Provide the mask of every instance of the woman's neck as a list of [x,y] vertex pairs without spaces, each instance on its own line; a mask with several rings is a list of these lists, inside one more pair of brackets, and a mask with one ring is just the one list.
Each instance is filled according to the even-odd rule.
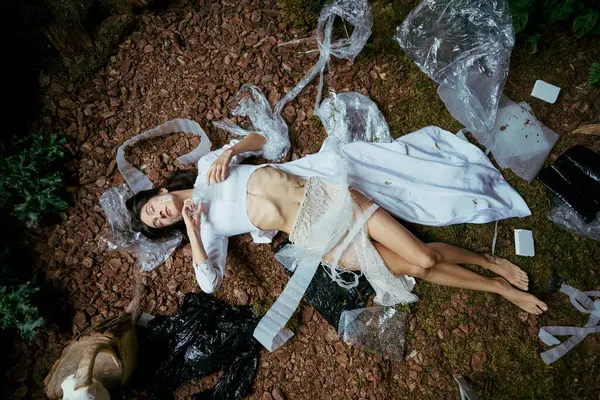
[[185,200],[192,199],[193,189],[184,189],[186,190],[181,190],[170,192],[170,194],[178,199],[182,204]]

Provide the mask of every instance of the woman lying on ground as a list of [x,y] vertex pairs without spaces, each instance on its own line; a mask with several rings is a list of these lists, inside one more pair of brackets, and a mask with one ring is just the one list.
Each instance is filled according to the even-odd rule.
[[[436,226],[464,223],[483,223],[506,218],[527,216],[531,214],[525,203],[478,148],[437,127],[427,127],[390,143],[357,142],[341,145],[337,154],[342,153],[346,163],[352,209],[344,218],[355,222],[367,213],[360,231],[343,250],[338,266],[343,269],[362,270],[375,289],[382,304],[408,303],[417,300],[411,292],[416,277],[441,285],[496,293],[530,313],[539,314],[547,310],[547,305],[528,292],[528,275],[508,260],[474,252],[444,243],[422,243],[387,212],[407,221]],[[210,153],[199,160],[197,178],[192,171],[181,172],[162,187],[138,193],[126,203],[136,229],[150,238],[158,238],[176,229],[186,229],[192,249],[194,274],[202,290],[210,294],[220,287],[224,274],[228,237],[251,232],[256,243],[269,243],[278,230],[289,234],[290,241],[299,248],[310,247],[311,230],[323,217],[340,192],[340,186],[330,182],[338,160],[328,138],[318,153],[284,164],[245,165],[239,163],[245,157],[258,154],[267,141],[262,135],[251,134],[235,144]],[[203,199],[196,207],[192,201],[194,190],[206,190],[205,182],[218,189],[219,195]],[[498,275],[494,278],[485,277],[458,264],[478,265]],[[341,255],[334,248],[323,257],[324,264]]]

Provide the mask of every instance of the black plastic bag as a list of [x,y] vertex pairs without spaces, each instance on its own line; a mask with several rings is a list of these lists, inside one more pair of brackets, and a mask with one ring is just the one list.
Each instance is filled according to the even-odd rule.
[[[369,294],[374,294],[374,290],[363,275],[359,280],[359,285],[355,288],[349,290],[341,287],[331,279],[323,266],[320,264],[304,296],[310,305],[314,307],[328,323],[337,329],[341,315],[344,311],[353,309],[366,307]],[[275,253],[290,242],[286,241],[276,248]],[[285,271],[289,276],[292,273],[284,266]],[[344,278],[343,272],[341,277]]]
[[145,390],[152,397],[158,399],[172,398],[172,392],[185,382],[202,378],[222,369],[222,375],[213,389],[195,395],[194,399],[207,399],[232,400],[242,399],[250,393],[258,365],[260,344],[251,336],[259,320],[252,314],[249,307],[235,307],[204,293],[187,293],[177,315],[170,317],[157,317],[148,322],[148,342],[144,367],[149,373],[145,385]]
[[568,150],[551,165],[540,172],[538,179],[551,191],[577,213],[580,218],[587,223],[593,221],[600,210],[600,155],[585,147],[578,145]]

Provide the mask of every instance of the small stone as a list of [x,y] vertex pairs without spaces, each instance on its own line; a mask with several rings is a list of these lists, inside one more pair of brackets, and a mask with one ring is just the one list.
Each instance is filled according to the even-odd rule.
[[269,92],[268,99],[269,102],[273,107],[275,104],[279,99],[279,94],[276,90],[272,90]]
[[329,328],[327,331],[325,338],[328,341],[333,342],[338,340],[338,336],[334,329],[333,328]]
[[153,52],[154,50],[153,46],[149,44],[145,46],[144,45],[143,52],[147,54]]
[[471,365],[474,371],[483,371],[483,362],[482,358],[478,355],[473,354],[471,361]]
[[255,33],[251,33],[245,38],[244,42],[246,46],[251,46],[257,43],[259,39],[257,34]]
[[249,297],[247,293],[243,290],[238,288],[235,288],[233,292],[234,296],[236,300],[239,305],[247,305],[249,301]]
[[78,310],[75,315],[74,322],[78,329],[81,331],[86,328],[86,317],[84,312],[80,310]]
[[285,400],[285,399],[282,393],[279,388],[274,388],[271,394],[273,398],[273,400]]
[[529,316],[529,314],[525,312],[521,312],[517,314],[519,318],[522,322],[526,322]]
[[261,77],[261,82],[262,84],[266,84],[272,82],[273,80],[273,76],[272,74],[268,74]]
[[84,114],[87,116],[91,116],[93,113],[91,108],[90,107],[86,107],[84,110]]
[[287,122],[290,123],[294,122],[296,116],[296,112],[294,108],[291,106],[286,106],[283,111],[283,115]]
[[89,269],[90,268],[93,266],[93,261],[91,258],[87,257],[86,257],[82,259],[81,263],[84,267]]
[[106,184],[106,178],[104,177],[100,177],[100,178],[96,180],[95,184],[99,187],[104,187]]

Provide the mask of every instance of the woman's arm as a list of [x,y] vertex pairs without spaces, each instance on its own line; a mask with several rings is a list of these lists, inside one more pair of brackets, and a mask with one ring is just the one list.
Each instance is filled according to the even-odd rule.
[[[218,289],[222,283],[227,243],[227,238],[207,237],[210,248],[209,252],[206,251],[204,245],[201,233],[201,205],[195,208],[191,200],[190,198],[184,202],[184,206],[182,211],[186,225],[187,233],[192,249],[192,260],[196,279],[201,289],[206,293],[212,293]],[[214,266],[212,259],[217,263],[217,267]]]
[[240,141],[236,144],[230,148],[233,152],[233,157],[247,152],[261,152],[267,140],[264,136],[255,133],[251,133],[244,137],[244,139]]
[[233,157],[242,155],[245,153],[260,152],[263,148],[267,140],[264,136],[255,133],[251,133],[242,140],[230,147],[223,150],[219,156],[210,166],[206,175],[206,184],[219,183],[225,180],[227,176],[229,166],[232,161]]

